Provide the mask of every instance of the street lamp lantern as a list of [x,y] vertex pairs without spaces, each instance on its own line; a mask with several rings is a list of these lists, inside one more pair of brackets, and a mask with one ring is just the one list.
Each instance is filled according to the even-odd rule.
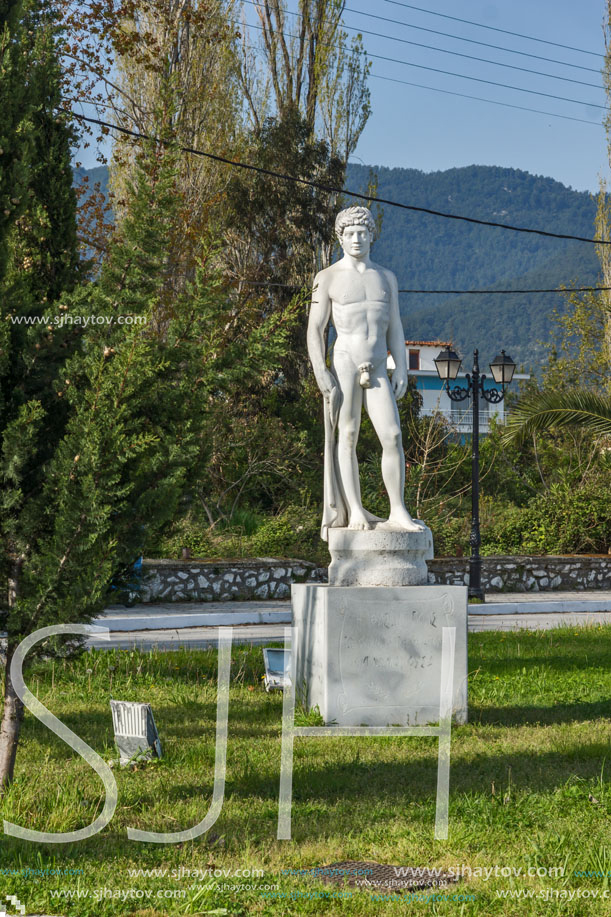
[[516,365],[510,356],[509,357],[503,349],[490,364],[490,369],[495,382],[504,386],[511,383],[516,367]]
[[462,360],[451,348],[447,348],[440,352],[434,361],[436,366],[439,377],[444,380],[452,380],[456,379],[458,373],[462,362]]
[[471,552],[469,564],[469,596],[483,601],[484,595],[481,584],[481,564],[480,549],[481,541],[479,515],[479,410],[480,398],[492,404],[499,404],[505,398],[505,387],[511,383],[516,366],[511,357],[502,350],[491,363],[490,367],[494,381],[500,388],[485,388],[486,375],[479,373],[478,350],[474,349],[472,373],[466,373],[466,386],[458,385],[450,386],[449,382],[456,379],[462,361],[455,352],[448,348],[438,355],[434,362],[439,376],[445,382],[445,389],[452,402],[460,402],[472,397],[472,514],[470,538]]

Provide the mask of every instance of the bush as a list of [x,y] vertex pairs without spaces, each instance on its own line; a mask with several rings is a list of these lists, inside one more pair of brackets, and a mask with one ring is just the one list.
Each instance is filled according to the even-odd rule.
[[230,523],[213,527],[192,511],[173,524],[167,534],[161,538],[150,552],[152,557],[180,558],[184,547],[188,550],[191,557],[210,560],[231,559],[266,556],[304,559],[325,565],[329,563],[326,545],[320,538],[320,512],[308,506],[290,505],[274,516],[262,516],[245,510],[236,512]]
[[[326,555],[324,544],[320,539],[320,513],[309,507],[290,505],[279,514],[265,519],[254,535],[248,540],[251,556],[291,557],[321,561],[321,545]],[[323,559],[322,563],[327,563],[329,559]]]
[[443,557],[462,556],[469,552],[470,515],[465,506],[455,499],[428,499],[421,514],[422,519],[432,531],[435,557]]
[[185,547],[193,557],[204,558],[213,555],[212,538],[209,528],[189,513],[172,524],[168,531],[161,536],[154,545],[150,546],[149,551],[150,557],[173,559],[181,557]]
[[521,508],[505,506],[493,522],[485,537],[484,554],[528,554],[607,553],[611,545],[611,490],[605,480],[599,479],[574,489],[567,484],[554,484],[545,494],[531,498],[527,506]]
[[524,535],[527,528],[527,518],[530,511],[529,507],[519,507],[512,504],[490,504],[485,507],[482,522],[482,536],[481,555],[501,555],[524,554],[528,553],[524,547]]

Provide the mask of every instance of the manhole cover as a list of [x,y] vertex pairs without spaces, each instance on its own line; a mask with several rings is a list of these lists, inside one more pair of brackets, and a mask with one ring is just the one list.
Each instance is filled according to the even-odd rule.
[[308,872],[310,876],[326,884],[341,885],[365,889],[382,889],[396,891],[443,887],[458,881],[457,876],[438,870],[419,867],[410,867],[387,865],[365,861],[343,861],[324,866],[311,868]]

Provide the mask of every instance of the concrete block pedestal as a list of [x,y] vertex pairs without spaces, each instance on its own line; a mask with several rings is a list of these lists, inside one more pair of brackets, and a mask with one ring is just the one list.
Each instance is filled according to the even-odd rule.
[[462,586],[330,586],[315,584],[292,585],[293,624],[296,629],[296,694],[309,708],[318,707],[326,725],[360,726],[423,725],[439,722],[442,627],[454,627],[456,632],[453,690],[453,719],[460,724],[467,722],[467,588]]

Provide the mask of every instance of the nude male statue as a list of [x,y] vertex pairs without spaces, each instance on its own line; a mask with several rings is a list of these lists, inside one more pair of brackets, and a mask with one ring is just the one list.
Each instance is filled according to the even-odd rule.
[[[409,531],[422,531],[425,527],[410,516],[404,504],[405,463],[396,401],[405,395],[407,384],[406,350],[399,310],[397,280],[393,273],[370,260],[369,253],[376,226],[370,211],[366,207],[354,206],[340,212],[336,219],[335,230],[344,252],[344,257],[316,275],[308,329],[308,351],[317,383],[325,399],[325,495],[321,536],[328,541],[328,527],[346,527],[359,530],[370,529],[373,522],[382,522],[362,507],[356,450],[363,403],[382,446],[382,475],[390,500],[389,524],[394,528]],[[337,333],[330,371],[325,362],[325,330],[331,317]],[[386,369],[389,350],[396,366],[390,383]]]

